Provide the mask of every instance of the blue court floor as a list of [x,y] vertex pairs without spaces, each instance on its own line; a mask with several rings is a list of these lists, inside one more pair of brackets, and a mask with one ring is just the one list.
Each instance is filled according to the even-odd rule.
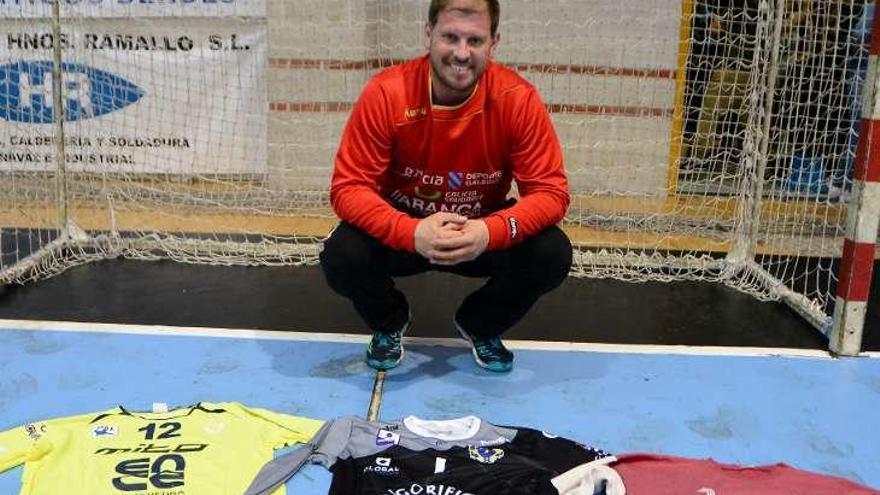
[[[812,471],[841,476],[874,487],[880,487],[880,428],[876,427],[880,400],[880,355],[835,360],[818,351],[805,351],[580,345],[516,342],[516,368],[510,375],[495,375],[476,368],[467,349],[451,340],[409,340],[405,362],[386,376],[379,417],[390,419],[411,415],[436,419],[475,414],[497,424],[531,426],[618,453],[649,452],[695,457],[711,457],[722,462],[751,465],[781,462]],[[0,320],[0,431],[41,419],[98,411],[120,405],[136,410],[148,410],[155,401],[180,406],[200,401],[233,401],[286,413],[326,419],[344,415],[366,416],[376,375],[363,364],[364,337],[251,331]],[[331,476],[313,465],[290,482],[291,493],[326,494]],[[0,495],[13,495],[19,491],[20,467],[0,475]]]

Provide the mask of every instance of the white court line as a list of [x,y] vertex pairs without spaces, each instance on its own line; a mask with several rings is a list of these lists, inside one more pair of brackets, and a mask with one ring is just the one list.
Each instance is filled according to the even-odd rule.
[[277,331],[246,329],[235,329],[204,327],[190,327],[155,325],[144,325],[105,323],[23,320],[12,320],[0,319],[0,331],[9,330],[20,330],[123,334],[166,336],[226,338],[245,339],[307,341],[353,343],[368,343],[368,336],[359,334],[347,334]]
[[[361,334],[304,332],[217,328],[71,322],[0,319],[0,332],[16,330],[101,333],[165,336],[189,336],[200,337],[344,343],[366,343],[369,336]],[[648,354],[734,356],[771,356],[834,359],[827,351],[806,349],[746,347],[614,344],[545,341],[505,340],[507,347],[517,350],[532,350]],[[410,344],[461,347],[468,346],[463,340],[456,338],[440,338],[406,337],[405,342]],[[862,352],[858,358],[880,358],[880,352]]]

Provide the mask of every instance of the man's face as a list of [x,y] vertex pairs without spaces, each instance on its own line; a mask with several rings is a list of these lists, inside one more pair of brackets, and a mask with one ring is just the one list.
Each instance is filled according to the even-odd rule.
[[[434,100],[438,104],[452,105],[460,103],[469,97],[493,54],[499,38],[491,35],[491,19],[487,8],[482,2],[470,0],[457,0],[450,3],[448,7],[438,15],[437,24],[432,28],[429,23],[426,27],[426,44],[429,51],[432,69]],[[465,13],[455,8],[478,8],[478,13]]]

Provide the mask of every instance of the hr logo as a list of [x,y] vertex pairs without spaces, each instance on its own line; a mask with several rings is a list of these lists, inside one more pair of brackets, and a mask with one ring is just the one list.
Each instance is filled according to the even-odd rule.
[[[102,70],[75,63],[61,63],[61,80],[63,112],[65,121],[75,121],[100,116],[121,109],[138,101],[145,93],[141,88],[119,76]],[[0,119],[17,122],[43,124],[54,123],[55,115],[53,63],[49,61],[22,61],[0,65]]]

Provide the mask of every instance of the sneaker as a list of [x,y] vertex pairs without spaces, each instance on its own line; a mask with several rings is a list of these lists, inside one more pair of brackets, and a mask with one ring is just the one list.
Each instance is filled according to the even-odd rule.
[[514,355],[504,346],[500,337],[482,338],[470,336],[456,321],[455,326],[460,335],[471,344],[474,358],[477,364],[481,367],[494,372],[509,372],[512,368]]
[[367,358],[367,363],[371,368],[382,371],[394,368],[399,364],[403,357],[404,350],[402,344],[402,338],[409,326],[409,321],[399,330],[390,332],[374,331],[366,352]]

